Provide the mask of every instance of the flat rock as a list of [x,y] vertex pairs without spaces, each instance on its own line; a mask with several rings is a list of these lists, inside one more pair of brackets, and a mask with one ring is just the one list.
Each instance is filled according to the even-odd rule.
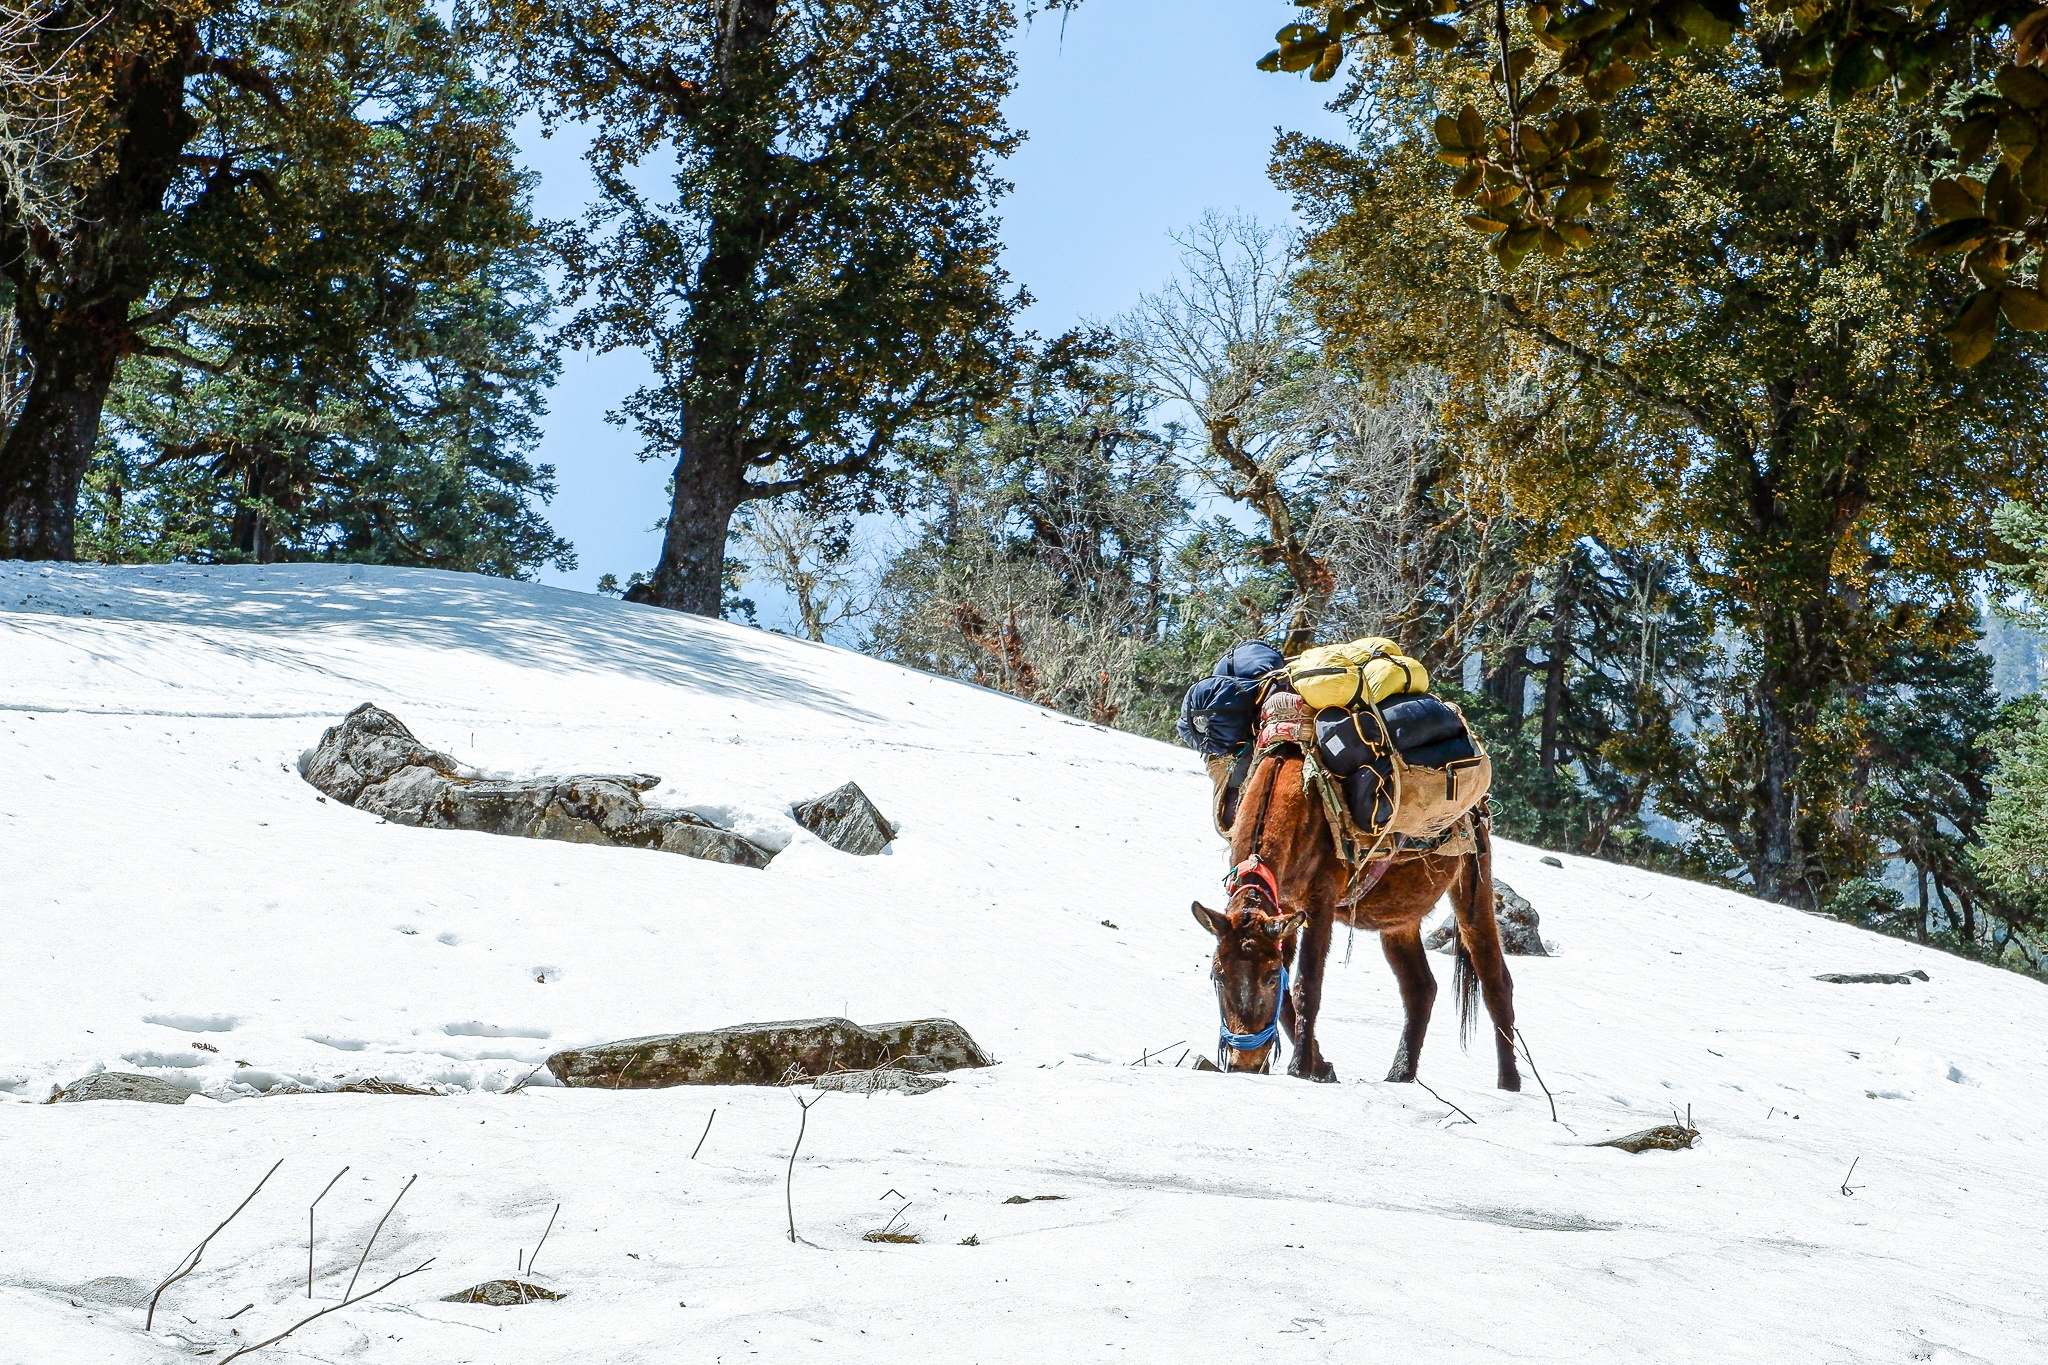
[[851,854],[867,856],[881,853],[896,836],[896,829],[877,809],[857,784],[849,782],[822,797],[792,805],[791,814],[798,823],[833,847]]
[[107,1100],[183,1105],[191,1096],[192,1092],[160,1078],[134,1073],[103,1072],[74,1081],[51,1098],[50,1103],[68,1103]]
[[[1496,894],[1496,911],[1504,952],[1510,955],[1549,956],[1541,937],[1539,916],[1532,904],[1503,881],[1496,878],[1494,883]],[[1456,933],[1456,922],[1453,916],[1426,937],[1425,948],[1435,951],[1451,951]]]
[[601,845],[645,848],[753,868],[766,867],[774,853],[691,812],[645,807],[640,794],[661,784],[658,776],[644,773],[579,775],[500,781],[465,775],[453,758],[422,746],[398,718],[366,702],[324,733],[318,746],[301,757],[300,768],[306,780],[330,796],[397,824]]
[[443,1298],[445,1302],[486,1304],[492,1306],[513,1306],[536,1301],[562,1299],[566,1294],[534,1284],[514,1279],[500,1279],[481,1283]]
[[1613,1147],[1632,1153],[1639,1153],[1646,1150],[1689,1150],[1700,1136],[1697,1130],[1681,1124],[1667,1124],[1591,1145],[1599,1147]]
[[813,1089],[860,1094],[871,1094],[883,1091],[894,1091],[915,1095],[928,1093],[950,1083],[940,1076],[917,1073],[893,1066],[870,1069],[832,1072],[816,1078],[812,1083]]
[[782,1085],[849,1071],[871,1071],[884,1066],[915,1075],[992,1064],[992,1060],[953,1020],[921,1020],[866,1028],[839,1017],[756,1023],[700,1032],[653,1036],[558,1052],[546,1059],[550,1072],[565,1085],[624,1089],[664,1087],[689,1084]]
[[1915,982],[1927,982],[1931,979],[1924,971],[1914,969],[1904,973],[1827,973],[1815,975],[1814,980],[1832,984],[1911,984]]
[[890,1064],[915,1072],[935,1072],[986,1067],[994,1064],[994,1059],[983,1050],[960,1025],[950,1019],[932,1018],[867,1026],[868,1030],[880,1038],[889,1055]]

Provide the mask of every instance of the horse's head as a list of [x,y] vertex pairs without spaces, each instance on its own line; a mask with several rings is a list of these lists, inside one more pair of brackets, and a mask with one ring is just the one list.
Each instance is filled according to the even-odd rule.
[[1195,902],[1191,909],[1197,921],[1218,939],[1211,966],[1222,1022],[1219,1063],[1225,1071],[1270,1072],[1279,1055],[1280,1013],[1287,986],[1287,964],[1295,934],[1306,916],[1282,912],[1262,885],[1248,881],[1238,886],[1222,912]]

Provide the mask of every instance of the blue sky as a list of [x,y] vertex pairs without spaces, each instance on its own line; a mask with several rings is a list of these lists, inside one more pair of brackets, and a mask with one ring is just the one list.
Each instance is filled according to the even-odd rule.
[[[1085,318],[1111,319],[1172,274],[1177,251],[1168,235],[1214,208],[1284,221],[1290,206],[1264,174],[1276,127],[1342,135],[1342,122],[1322,107],[1329,90],[1298,77],[1261,74],[1252,65],[1294,9],[1273,0],[1088,0],[1066,19],[1042,18],[1018,38],[1019,76],[1007,113],[1029,139],[1004,169],[1015,190],[1001,202],[1007,269],[1036,299],[1023,324],[1049,334]],[[575,574],[543,574],[545,581],[589,590],[601,574],[650,569],[657,555],[666,467],[636,460],[631,433],[604,423],[604,413],[640,383],[645,370],[634,354],[571,354],[552,394],[540,459],[557,467],[560,490],[547,515],[580,553]],[[549,139],[525,137],[527,164],[541,175],[535,205],[545,217],[577,213],[590,192],[573,129]]]

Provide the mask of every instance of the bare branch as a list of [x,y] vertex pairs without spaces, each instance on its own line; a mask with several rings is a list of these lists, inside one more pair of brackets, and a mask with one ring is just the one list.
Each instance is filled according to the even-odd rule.
[[406,1183],[378,1223],[366,1245],[344,1295],[345,1302],[352,1292],[357,1279],[385,1223],[395,1210],[399,1202],[417,1180],[416,1173]]
[[362,1301],[405,1279],[422,1272],[433,1264],[433,1257],[413,1269],[399,1274],[359,1296],[348,1298],[310,1314],[274,1336],[238,1349],[222,1360],[220,1365],[226,1365],[235,1360],[280,1341],[317,1319],[340,1309]]
[[178,1269],[158,1286],[152,1295],[145,1323],[145,1331],[152,1330],[154,1313],[161,1295],[173,1284],[190,1274],[198,1265],[206,1247],[256,1196],[282,1163],[281,1157],[235,1209],[189,1253]]

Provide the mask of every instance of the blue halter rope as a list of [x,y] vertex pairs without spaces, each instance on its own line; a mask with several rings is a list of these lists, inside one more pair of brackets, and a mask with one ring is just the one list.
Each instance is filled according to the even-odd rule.
[[1273,1042],[1279,1031],[1282,1009],[1286,1000],[1289,987],[1289,974],[1287,966],[1283,961],[1274,1019],[1265,1029],[1253,1034],[1239,1034],[1230,1032],[1227,1027],[1220,1028],[1220,1043],[1238,1051],[1250,1051],[1260,1049]]

